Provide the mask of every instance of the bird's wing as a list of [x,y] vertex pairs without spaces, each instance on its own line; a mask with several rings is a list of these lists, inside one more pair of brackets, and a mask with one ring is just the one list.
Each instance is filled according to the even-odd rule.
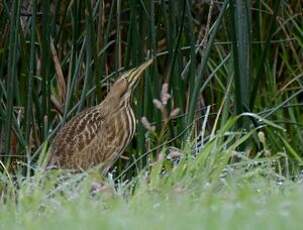
[[59,132],[55,138],[51,148],[51,157],[58,157],[66,155],[70,155],[80,151],[91,142],[96,135],[99,129],[102,128],[102,124],[104,120],[104,113],[96,108],[97,107],[92,107],[80,113],[67,123],[64,126]]

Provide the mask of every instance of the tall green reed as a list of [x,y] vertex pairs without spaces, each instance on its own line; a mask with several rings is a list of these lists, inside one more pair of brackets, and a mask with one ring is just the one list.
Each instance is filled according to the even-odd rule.
[[[247,111],[255,112],[282,124],[289,132],[277,133],[269,128],[265,130],[276,152],[284,142],[289,142],[298,156],[302,155],[300,148],[303,138],[297,127],[302,123],[300,115],[302,109],[294,104],[300,103],[301,78],[302,68],[299,61],[302,56],[302,43],[300,23],[302,16],[296,9],[302,5],[298,0],[287,3],[280,1],[258,2],[237,1],[211,2],[202,4],[202,11],[194,12],[196,1],[118,1],[101,0],[97,1],[46,1],[32,0],[30,13],[27,17],[31,26],[20,29],[20,5],[27,1],[13,1],[12,5],[5,1],[1,19],[1,27],[5,36],[5,24],[9,23],[9,38],[3,36],[0,40],[1,47],[0,54],[0,119],[1,138],[4,143],[2,150],[4,160],[11,153],[23,157],[26,150],[31,157],[38,156],[43,142],[51,140],[58,128],[74,115],[86,107],[95,105],[103,99],[111,84],[123,70],[135,66],[152,57],[156,58],[155,63],[145,74],[134,95],[133,102],[138,120],[144,115],[157,129],[153,135],[138,122],[137,134],[128,151],[130,159],[135,158],[159,144],[159,142],[180,146],[189,135],[199,133],[202,121],[194,119],[202,114],[201,106],[210,105],[213,113],[219,112],[221,116],[209,119],[206,133],[210,134],[215,132],[212,128],[214,124],[222,126],[229,116]],[[171,120],[166,126],[161,113],[153,103],[153,99],[159,99],[163,82],[168,84],[171,97],[167,105],[167,111],[180,107],[181,116]],[[189,127],[194,127],[181,137],[169,142]],[[201,12],[210,12],[207,18],[203,19]],[[159,150],[155,149],[150,155],[156,156]],[[66,90],[61,91],[64,87],[59,84],[66,84]],[[146,160],[142,160],[141,165],[146,164]],[[258,149],[257,143],[253,148]]]

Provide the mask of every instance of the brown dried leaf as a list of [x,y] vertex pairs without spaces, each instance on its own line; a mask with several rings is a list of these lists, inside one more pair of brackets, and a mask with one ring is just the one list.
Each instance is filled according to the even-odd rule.
[[66,85],[62,69],[60,63],[57,53],[57,52],[54,45],[53,40],[51,40],[51,46],[50,44],[52,56],[55,68],[56,73],[57,83],[59,95],[59,99],[62,105],[65,99],[66,89]]

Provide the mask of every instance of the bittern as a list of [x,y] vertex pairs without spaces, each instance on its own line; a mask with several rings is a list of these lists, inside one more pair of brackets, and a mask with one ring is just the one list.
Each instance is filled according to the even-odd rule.
[[104,100],[99,104],[93,107],[87,109],[74,117],[62,127],[56,136],[50,148],[50,156],[49,167],[53,167],[66,169],[70,169],[78,171],[86,170],[94,166],[100,165],[104,172],[107,172],[113,164],[121,155],[134,136],[136,125],[135,117],[131,105],[131,96],[142,74],[147,67],[151,65],[152,61],[151,59],[138,67],[125,72],[113,85]]

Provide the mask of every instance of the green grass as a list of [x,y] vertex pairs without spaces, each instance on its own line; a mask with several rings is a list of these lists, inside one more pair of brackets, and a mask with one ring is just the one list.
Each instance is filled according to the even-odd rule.
[[201,190],[197,191],[191,188],[184,189],[176,186],[170,190],[155,189],[151,190],[146,189],[138,193],[127,201],[118,195],[112,199],[92,198],[84,193],[69,199],[62,198],[45,200],[41,206],[36,204],[40,200],[36,197],[25,196],[20,199],[20,203],[17,208],[7,206],[1,207],[0,212],[1,221],[0,225],[1,229],[121,229],[237,229],[298,229],[302,224],[303,207],[302,184],[297,184],[287,181],[280,185],[264,178],[256,178],[252,181],[243,179],[240,183],[235,179],[226,182],[218,188],[211,183],[201,183]]
[[203,160],[202,155],[195,160],[184,161],[165,175],[158,173],[160,162],[153,166],[151,172],[148,177],[143,173],[128,184],[118,184],[115,191],[109,178],[103,191],[93,196],[89,191],[94,177],[74,175],[58,184],[58,178],[50,173],[46,175],[39,174],[20,183],[20,187],[17,191],[17,204],[10,200],[2,203],[0,209],[1,229],[63,229],[143,229],[209,229],[296,229],[302,225],[303,203],[302,184],[276,174],[272,166],[274,161],[263,160],[256,166],[252,166],[253,161],[244,161],[229,165],[224,164],[225,170],[223,174],[217,174],[219,162],[209,169],[200,167]]
[[[161,157],[151,162],[149,167],[139,171],[137,175],[130,180],[117,180],[119,175],[111,174],[101,179],[97,169],[77,174],[70,174],[65,171],[51,171],[45,172],[37,167],[34,176],[27,176],[17,175],[14,186],[9,181],[13,179],[2,174],[2,181],[7,183],[2,193],[0,212],[0,229],[52,229],[56,228],[73,229],[145,229],[243,229],[294,229],[302,224],[303,207],[302,178],[290,176],[289,168],[281,167],[289,164],[290,160],[285,152],[275,152],[266,145],[266,138],[263,132],[256,130],[246,133],[231,132],[232,128],[237,122],[235,118],[228,120],[223,129],[218,129],[212,138],[205,145],[195,158],[191,153],[190,144],[180,151],[182,157],[177,165],[165,158],[166,149],[160,153]],[[256,134],[263,145],[254,157],[248,158],[238,148]],[[268,121],[263,124],[278,130],[280,127]]]

